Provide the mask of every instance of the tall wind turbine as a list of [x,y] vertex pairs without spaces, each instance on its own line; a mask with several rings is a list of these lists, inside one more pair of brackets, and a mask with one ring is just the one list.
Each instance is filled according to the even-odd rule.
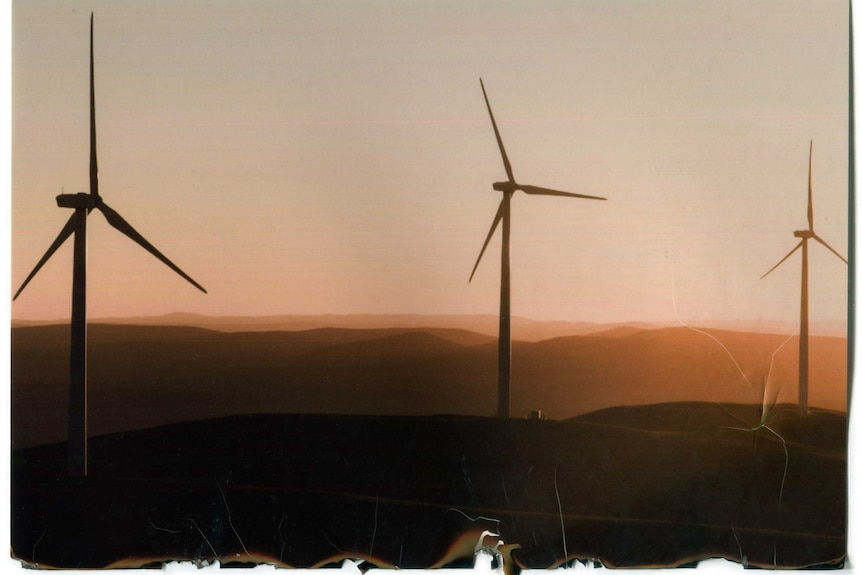
[[90,193],[62,194],[56,197],[58,207],[74,209],[73,213],[57,237],[15,294],[13,300],[17,298],[35,275],[63,243],[74,233],[71,328],[69,408],[68,433],[68,470],[70,475],[87,476],[87,354],[86,303],[86,245],[87,217],[93,209],[100,210],[110,225],[131,239],[164,263],[193,285],[206,294],[205,289],[174,264],[151,244],[115,211],[104,202],[99,194],[96,148],[93,47],[93,16],[91,12],[90,33],[90,158],[89,173]]
[[519,190],[531,195],[557,196],[599,200],[605,200],[606,198],[561,191],[529,185],[523,185],[516,182],[511,165],[507,156],[481,77],[480,82],[508,180],[494,183],[492,188],[504,194],[470,277],[471,281],[493,234],[502,220],[501,284],[498,353],[498,417],[508,418],[510,413],[509,398],[511,367],[510,260],[510,226],[511,200],[514,193]]
[[762,279],[768,275],[799,249],[802,248],[801,294],[800,315],[799,360],[799,412],[804,415],[808,412],[808,337],[809,329],[808,310],[808,239],[814,239],[847,264],[847,260],[815,233],[813,223],[812,182],[811,175],[813,143],[811,140],[809,154],[808,205],[807,215],[809,224],[808,229],[794,231],[793,236],[801,238],[799,243],[783,258],[760,278]]

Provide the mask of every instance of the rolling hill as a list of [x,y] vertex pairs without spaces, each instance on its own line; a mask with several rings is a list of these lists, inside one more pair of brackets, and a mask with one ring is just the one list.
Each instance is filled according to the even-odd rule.
[[[89,331],[89,399],[92,436],[185,421],[254,413],[328,413],[361,415],[493,415],[496,403],[496,341],[487,335],[449,327],[352,329],[326,327],[302,331],[221,332],[197,327],[92,324]],[[513,362],[512,405],[514,415],[539,408],[549,418],[564,419],[609,407],[684,401],[761,404],[795,402],[797,340],[771,334],[722,331],[711,332],[722,344],[687,328],[639,329],[630,326],[586,335],[560,337],[534,342],[515,341]],[[65,440],[68,368],[68,326],[13,327],[11,340],[13,443],[17,448]],[[811,341],[811,405],[838,411],[846,411],[847,339],[815,336]],[[763,383],[776,350],[768,387]]]

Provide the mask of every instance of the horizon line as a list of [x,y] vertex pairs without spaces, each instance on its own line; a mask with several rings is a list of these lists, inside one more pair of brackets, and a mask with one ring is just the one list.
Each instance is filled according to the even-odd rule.
[[[367,312],[272,313],[268,314],[209,314],[196,312],[174,311],[160,314],[106,316],[89,319],[88,323],[126,322],[130,320],[164,320],[174,317],[179,318],[183,317],[215,320],[266,320],[316,318],[377,318],[386,319],[409,318],[426,318],[483,319],[496,321],[497,315],[491,312],[475,313]],[[683,324],[675,318],[658,319],[598,320],[540,319],[517,315],[513,315],[511,319],[523,322],[537,324],[568,324],[574,326],[634,326],[638,325],[659,327],[722,326],[777,326],[795,327],[796,321],[789,319],[765,318],[736,319],[696,319]],[[844,336],[849,336],[849,318],[831,318],[812,321],[811,325],[831,332],[844,331]],[[32,318],[15,318],[10,316],[10,325],[21,324],[59,325],[69,324],[69,318],[36,319]]]

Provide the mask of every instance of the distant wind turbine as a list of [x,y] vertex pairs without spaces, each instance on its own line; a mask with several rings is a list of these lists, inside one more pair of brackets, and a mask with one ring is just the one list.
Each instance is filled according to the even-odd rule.
[[504,194],[470,277],[471,281],[493,234],[502,220],[503,227],[501,265],[501,285],[498,350],[498,417],[508,418],[510,413],[509,396],[511,365],[510,264],[510,227],[511,199],[514,193],[519,190],[531,195],[540,195],[568,197],[599,200],[606,200],[606,198],[561,191],[529,185],[523,185],[516,182],[511,165],[507,156],[481,77],[480,83],[502,158],[508,180],[494,183],[492,188]]
[[802,252],[800,323],[799,350],[799,414],[807,414],[808,408],[808,335],[809,331],[808,304],[808,239],[814,239],[847,264],[847,260],[815,233],[813,225],[812,178],[811,172],[813,149],[813,142],[811,140],[809,154],[808,205],[807,213],[809,229],[794,231],[793,235],[801,239],[799,243],[780,261],[760,278],[763,279],[778,267],[801,247]]
[[205,293],[205,289],[174,264],[151,244],[118,214],[104,202],[99,194],[96,148],[93,47],[93,16],[91,12],[90,33],[90,162],[89,171],[90,193],[62,194],[56,197],[58,207],[74,209],[73,213],[55,240],[15,294],[13,300],[17,298],[35,275],[63,243],[74,233],[74,248],[72,294],[69,409],[68,436],[68,469],[71,476],[87,476],[87,354],[86,305],[86,241],[87,217],[93,209],[100,210],[110,225],[131,239],[164,263],[193,285]]

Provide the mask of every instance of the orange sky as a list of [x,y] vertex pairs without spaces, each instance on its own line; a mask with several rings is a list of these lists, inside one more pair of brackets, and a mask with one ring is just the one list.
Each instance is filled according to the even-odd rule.
[[[348,313],[497,313],[500,239],[496,236],[472,283],[466,282],[500,200],[490,183],[506,179],[477,78],[482,75],[518,181],[609,198],[606,202],[515,195],[512,226],[513,314],[576,321],[674,320],[674,308],[686,322],[742,319],[799,320],[799,254],[763,281],[758,278],[795,246],[794,230],[805,228],[808,145],[814,139],[814,229],[840,253],[848,255],[847,147],[847,2],[723,1],[687,2],[546,2],[188,2],[13,2],[11,288],[15,291],[70,216],[53,199],[60,192],[86,191],[88,163],[88,31],[90,10],[95,11],[96,89],[100,188],[105,201],[211,293],[203,295],[113,229],[95,212],[89,220],[89,316],[147,315],[181,311],[209,314]],[[65,319],[70,310],[71,240],[51,260],[10,308],[13,319]],[[845,321],[848,267],[816,243],[811,250],[811,316],[813,321]]]

